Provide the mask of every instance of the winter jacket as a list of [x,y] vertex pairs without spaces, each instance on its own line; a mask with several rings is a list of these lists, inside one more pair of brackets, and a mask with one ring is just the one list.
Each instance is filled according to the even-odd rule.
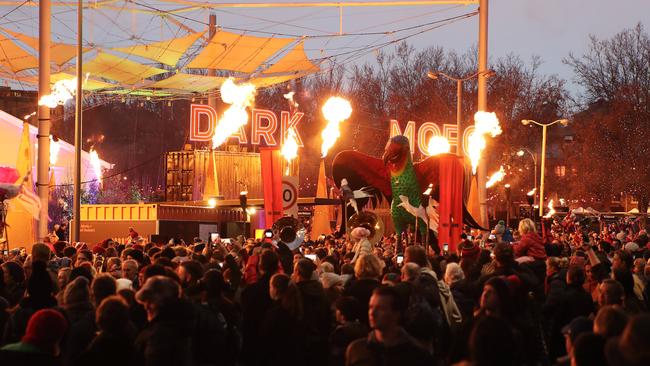
[[134,344],[134,335],[130,334],[111,334],[103,332],[97,335],[90,344],[85,352],[80,356],[75,365],[76,366],[92,365],[95,366],[113,366],[117,365],[124,366],[138,366],[143,365],[144,361],[141,354],[137,350]]
[[259,355],[255,350],[262,341],[259,335],[259,327],[272,303],[269,293],[269,285],[271,274],[265,274],[256,282],[247,286],[243,291],[241,295],[242,319],[242,334],[243,338],[242,353],[242,363],[245,365],[256,365]]
[[516,257],[530,256],[537,260],[546,260],[546,253],[545,248],[543,242],[541,238],[538,234],[533,232],[530,232],[523,235],[518,243],[514,243],[514,252]]
[[307,365],[326,365],[328,352],[327,338],[330,332],[330,325],[332,324],[330,306],[322,286],[320,282],[315,280],[299,281],[297,285],[302,298],[304,313],[302,321],[305,327],[305,337],[306,347],[305,351],[310,355]]
[[416,366],[428,366],[436,364],[433,357],[424,349],[417,345],[413,339],[409,336],[405,330],[400,329],[400,338],[396,345],[391,346],[387,346],[377,340],[373,331],[365,338],[359,339],[351,343],[346,352],[346,366],[399,366],[403,365]]
[[9,344],[0,349],[0,365],[27,365],[50,366],[60,366],[61,364],[60,360],[56,357],[50,354],[43,352],[35,346],[27,343],[18,342],[20,343]]
[[[275,301],[266,313],[260,325],[259,332],[260,337],[263,341],[256,345],[255,353],[258,355],[255,365],[266,366],[282,365],[285,366],[297,366],[308,365],[307,361],[317,356],[307,352],[304,323],[291,314]],[[307,311],[306,306],[303,310]]]
[[357,259],[364,255],[367,255],[372,254],[372,245],[368,239],[366,238],[362,238],[357,242],[353,248],[353,252],[355,252],[355,254],[351,262],[351,263],[355,263]]
[[368,304],[373,291],[380,286],[380,282],[378,280],[369,278],[359,279],[352,278],[346,283],[343,294],[345,296],[351,296],[357,299],[361,305],[361,314],[364,314],[360,320],[365,324],[368,325]]
[[329,348],[330,352],[329,361],[329,366],[341,366],[345,364],[345,355],[347,348],[351,342],[361,338],[365,338],[368,334],[368,330],[366,326],[357,321],[355,322],[347,322],[341,325],[338,325],[329,337]]
[[73,365],[91,342],[95,336],[97,330],[95,323],[95,310],[90,302],[84,302],[64,307],[62,311],[69,325],[65,335],[61,343],[62,347],[61,352],[62,361],[64,365]]
[[194,364],[192,357],[192,341],[194,321],[194,310],[191,304],[185,300],[177,299],[179,300],[173,300],[163,306],[156,317],[139,334],[135,342],[136,348],[144,357],[144,361],[143,366],[190,366]]

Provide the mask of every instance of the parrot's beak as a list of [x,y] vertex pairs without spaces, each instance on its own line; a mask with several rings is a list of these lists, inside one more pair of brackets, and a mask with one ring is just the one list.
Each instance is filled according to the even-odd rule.
[[386,147],[386,148],[382,157],[382,158],[384,165],[386,165],[390,163],[395,164],[398,160],[400,156],[401,150],[399,146],[397,144],[389,143]]

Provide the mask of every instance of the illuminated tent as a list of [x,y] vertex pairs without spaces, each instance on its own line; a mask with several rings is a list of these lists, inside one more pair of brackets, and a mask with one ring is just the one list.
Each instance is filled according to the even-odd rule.
[[[50,53],[51,60],[55,63],[60,66],[74,58],[77,50],[76,46],[67,44],[52,42],[50,48],[51,52]],[[4,32],[10,35],[17,40],[28,46],[36,51],[39,51],[39,42],[38,38],[25,35],[21,33],[15,32],[5,28],[0,28]],[[91,48],[83,48],[83,52],[87,52]],[[38,67],[38,63],[34,67]]]
[[112,50],[121,52],[130,55],[135,55],[162,63],[169,66],[176,66],[179,60],[182,56],[193,43],[206,32],[196,32],[183,37],[141,45],[137,45],[128,47],[114,48]]
[[123,58],[118,57],[104,52],[99,52],[95,58],[90,61],[83,63],[83,73],[90,73],[96,76],[130,85],[134,84],[152,76],[167,72],[166,70],[161,69],[154,67],[145,65]]
[[219,31],[213,37],[205,48],[188,64],[187,68],[198,68],[217,69],[235,71],[245,73],[252,73],[266,60],[295,40],[291,38],[266,38],[237,34],[223,31]]
[[299,72],[306,73],[319,71],[319,67],[310,61],[304,51],[304,42],[301,42],[297,45],[283,57],[263,72],[265,74],[278,73]]
[[38,67],[38,59],[19,46],[12,40],[0,34],[0,66],[14,73],[24,70]]
[[227,78],[223,77],[196,75],[182,73],[178,73],[168,78],[159,81],[147,86],[151,88],[168,89],[173,89],[191,92],[203,92],[220,87],[221,85]]

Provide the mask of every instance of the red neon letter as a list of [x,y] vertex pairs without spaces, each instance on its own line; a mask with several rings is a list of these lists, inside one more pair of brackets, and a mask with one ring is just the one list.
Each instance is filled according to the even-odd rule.
[[281,135],[280,139],[282,145],[289,129],[292,128],[294,129],[297,142],[299,147],[304,147],[304,145],[297,128],[298,123],[299,123],[304,115],[304,113],[300,112],[296,112],[290,119],[290,113],[286,111],[281,111]]
[[[277,143],[273,135],[277,129],[277,118],[274,112],[268,110],[258,109],[252,109],[252,120],[253,120],[251,136],[252,144],[259,145],[262,137],[264,139],[267,146],[276,146]],[[263,119],[268,121],[268,124],[264,126],[261,123]]]
[[[189,141],[210,141],[215,131],[217,120],[217,113],[210,105],[191,104],[190,133]],[[207,116],[207,129],[201,129],[201,116]]]

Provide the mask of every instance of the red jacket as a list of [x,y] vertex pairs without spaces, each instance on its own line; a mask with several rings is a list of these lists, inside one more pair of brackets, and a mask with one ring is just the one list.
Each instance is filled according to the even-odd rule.
[[523,235],[518,243],[514,243],[514,252],[516,257],[528,256],[532,257],[537,260],[545,260],[547,256],[545,250],[544,244],[538,233],[531,232]]

